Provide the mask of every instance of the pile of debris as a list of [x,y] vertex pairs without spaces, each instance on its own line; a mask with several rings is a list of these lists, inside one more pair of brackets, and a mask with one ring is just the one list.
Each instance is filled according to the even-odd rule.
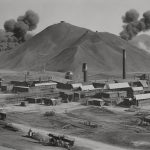
[[47,137],[49,138],[44,137],[44,136],[37,132],[34,132],[30,129],[29,129],[27,137],[31,138],[38,141],[43,145],[48,146],[53,146],[67,148],[65,149],[70,150],[71,147],[75,145],[74,144],[75,140],[72,138],[68,137],[64,135],[58,135],[50,133],[49,133]]

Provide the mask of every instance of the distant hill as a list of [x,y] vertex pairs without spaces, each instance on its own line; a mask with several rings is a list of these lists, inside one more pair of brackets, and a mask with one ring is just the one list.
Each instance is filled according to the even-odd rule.
[[146,51],[150,53],[150,35],[145,34],[141,34],[141,35],[135,37],[131,40],[131,44],[132,44],[137,47]]
[[122,48],[126,49],[127,55],[127,71],[150,71],[150,55],[140,49],[137,48],[131,44],[117,36],[113,34],[105,32],[94,32],[90,30],[72,25],[68,23],[62,22],[48,27],[44,30],[32,38],[24,44],[18,49],[14,51],[8,51],[0,54],[0,69],[23,70],[40,70],[44,65],[46,70],[63,72],[68,71],[73,71],[76,75],[80,74],[82,70],[81,68],[82,63],[85,62],[88,64],[88,70],[90,74],[95,74],[103,72],[120,72],[121,74],[122,68]]

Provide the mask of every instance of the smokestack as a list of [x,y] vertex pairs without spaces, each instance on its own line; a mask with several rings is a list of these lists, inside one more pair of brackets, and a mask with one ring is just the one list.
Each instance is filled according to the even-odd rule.
[[126,79],[126,52],[124,48],[123,51],[123,79]]
[[88,81],[87,76],[87,64],[85,63],[84,62],[82,66],[83,78],[84,82],[87,82]]

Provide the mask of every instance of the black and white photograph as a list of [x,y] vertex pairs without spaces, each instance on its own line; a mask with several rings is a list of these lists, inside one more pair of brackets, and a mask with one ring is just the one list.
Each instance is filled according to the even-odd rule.
[[150,0],[0,0],[0,150],[150,150]]

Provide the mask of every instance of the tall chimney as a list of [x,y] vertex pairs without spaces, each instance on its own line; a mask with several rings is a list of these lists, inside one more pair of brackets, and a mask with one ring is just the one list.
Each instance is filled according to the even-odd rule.
[[123,79],[126,79],[126,52],[124,48],[123,51]]
[[82,66],[83,78],[84,82],[87,82],[88,81],[87,76],[87,64],[85,63],[84,62]]

